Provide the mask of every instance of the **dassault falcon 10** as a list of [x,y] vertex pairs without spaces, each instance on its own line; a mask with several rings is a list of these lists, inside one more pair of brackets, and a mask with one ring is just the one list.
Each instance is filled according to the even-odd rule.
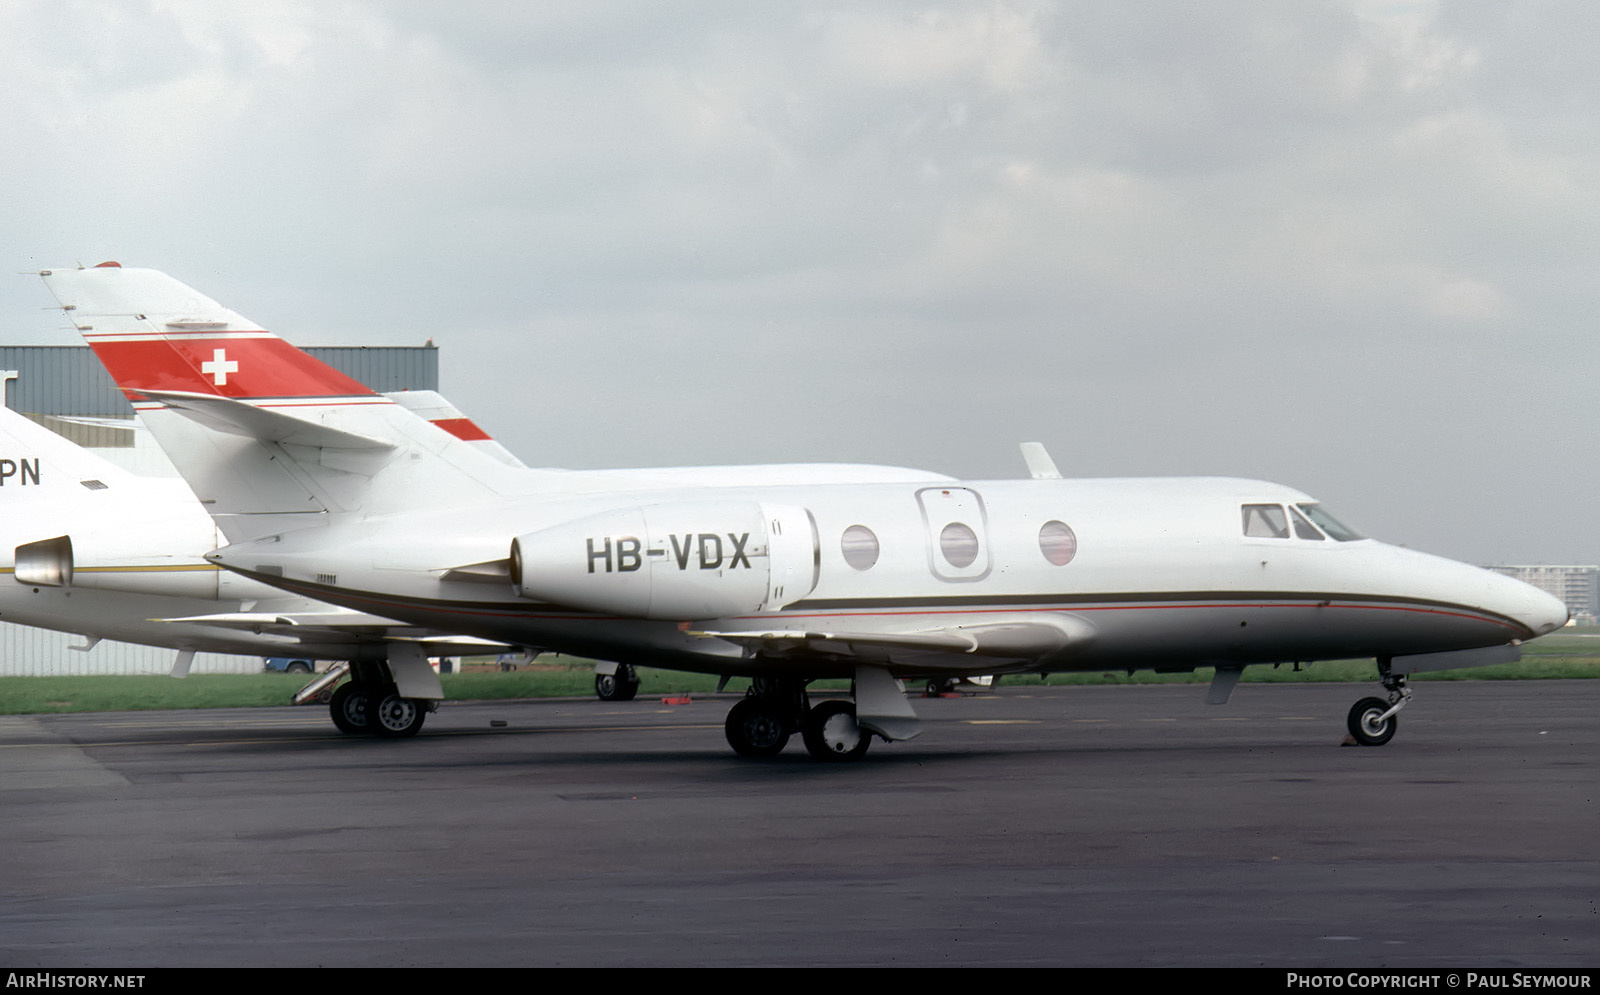
[[[160,272],[108,265],[44,272],[41,276],[212,514],[228,542],[207,558],[243,576],[307,597],[432,628],[614,661],[756,679],[725,719],[727,741],[742,756],[776,755],[796,732],[818,760],[859,759],[872,739],[907,740],[922,730],[898,680],[1103,669],[1216,670],[1209,700],[1223,702],[1246,665],[1373,657],[1387,696],[1362,698],[1348,714],[1349,733],[1363,745],[1387,743],[1409,698],[1409,673],[1517,660],[1520,643],[1563,625],[1566,607],[1535,588],[1482,569],[1375,541],[1342,524],[1310,496],[1279,484],[1231,478],[1061,479],[1041,445],[1023,445],[1030,478],[973,482],[896,467],[833,464],[578,471],[509,466],[315,360],[254,323]],[[853,700],[810,701],[807,685],[824,677],[852,680]]]

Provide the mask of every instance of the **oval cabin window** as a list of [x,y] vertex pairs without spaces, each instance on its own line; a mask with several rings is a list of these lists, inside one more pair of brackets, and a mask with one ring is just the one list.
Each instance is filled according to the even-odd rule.
[[870,529],[861,525],[852,525],[844,531],[841,540],[841,550],[846,563],[855,569],[863,571],[872,567],[877,561],[880,552],[878,539]]
[[1042,526],[1039,533],[1039,543],[1042,554],[1049,563],[1058,566],[1064,566],[1072,560],[1076,553],[1077,543],[1075,534],[1069,526],[1058,520],[1052,520]]
[[946,560],[954,567],[965,568],[975,562],[979,553],[979,543],[976,533],[968,526],[959,522],[952,522],[944,527],[940,534],[940,548]]

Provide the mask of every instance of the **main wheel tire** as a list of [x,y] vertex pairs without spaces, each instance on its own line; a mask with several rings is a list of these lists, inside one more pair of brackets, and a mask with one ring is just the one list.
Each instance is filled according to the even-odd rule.
[[854,703],[829,699],[809,710],[802,728],[802,734],[807,750],[815,760],[831,762],[858,761],[866,753],[872,736],[858,725]]
[[348,682],[339,687],[334,693],[329,704],[331,718],[337,728],[345,734],[359,735],[371,732],[371,698],[365,685],[355,682]]
[[423,726],[427,713],[426,707],[419,700],[401,697],[397,690],[390,688],[379,696],[369,713],[369,721],[372,731],[385,738],[398,738],[414,736]]
[[1380,721],[1380,717],[1389,710],[1390,704],[1382,698],[1369,697],[1360,700],[1350,710],[1347,721],[1348,730],[1357,743],[1364,746],[1382,746],[1392,739],[1397,729],[1397,715]]
[[634,699],[639,688],[638,681],[628,681],[620,670],[615,674],[597,674],[595,680],[595,689],[597,697],[603,701],[630,701]]
[[725,735],[731,747],[741,756],[755,758],[775,757],[784,749],[791,734],[778,709],[758,696],[742,698],[731,708],[725,721]]

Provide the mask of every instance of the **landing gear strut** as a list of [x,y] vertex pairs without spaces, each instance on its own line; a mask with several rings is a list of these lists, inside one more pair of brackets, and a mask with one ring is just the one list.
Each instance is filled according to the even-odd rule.
[[1412,692],[1408,686],[1405,675],[1391,673],[1387,659],[1381,659],[1378,663],[1381,681],[1388,693],[1387,699],[1372,697],[1363,698],[1352,707],[1347,718],[1347,728],[1355,742],[1364,746],[1381,746],[1390,741],[1397,730],[1398,722],[1397,713],[1410,702]]

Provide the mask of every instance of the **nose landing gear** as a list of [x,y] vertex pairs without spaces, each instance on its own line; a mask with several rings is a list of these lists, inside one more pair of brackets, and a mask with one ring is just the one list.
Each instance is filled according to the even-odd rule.
[[1350,735],[1357,744],[1365,746],[1382,746],[1393,738],[1398,726],[1397,713],[1409,703],[1412,693],[1406,682],[1406,675],[1391,673],[1387,660],[1379,660],[1380,680],[1388,693],[1387,700],[1375,697],[1363,698],[1352,707],[1347,718],[1347,727]]

